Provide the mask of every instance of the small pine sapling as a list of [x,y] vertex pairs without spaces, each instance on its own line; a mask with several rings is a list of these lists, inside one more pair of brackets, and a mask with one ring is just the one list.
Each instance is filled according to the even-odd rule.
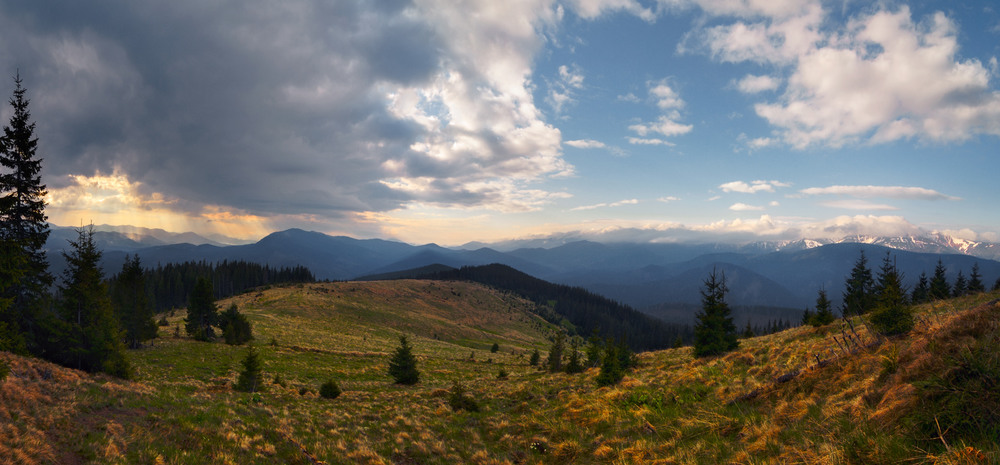
[[330,399],[334,399],[338,397],[342,392],[338,385],[334,380],[330,379],[321,385],[319,392],[320,396],[324,398]]
[[400,345],[396,350],[393,356],[390,360],[388,373],[392,376],[396,384],[412,385],[418,383],[420,374],[417,368],[417,361],[405,336],[400,335]]
[[257,351],[254,346],[250,345],[246,355],[241,363],[243,368],[238,377],[235,387],[236,390],[246,392],[257,392],[263,389],[263,384],[262,362]]

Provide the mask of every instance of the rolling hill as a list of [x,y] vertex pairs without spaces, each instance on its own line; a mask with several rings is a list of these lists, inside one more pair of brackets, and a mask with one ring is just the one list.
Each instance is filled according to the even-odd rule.
[[[219,303],[237,303],[253,322],[266,379],[276,381],[254,395],[231,389],[245,348],[172,336],[183,315],[174,314],[153,345],[127,354],[138,369],[138,380],[123,381],[63,368],[38,360],[0,353],[12,371],[0,384],[0,456],[10,463],[287,463],[292,464],[465,463],[993,463],[1000,461],[1000,448],[995,440],[1000,422],[1000,392],[989,384],[1000,377],[1000,306],[996,292],[920,306],[917,329],[906,337],[884,340],[870,335],[859,319],[841,333],[841,322],[825,328],[797,328],[768,336],[741,340],[740,348],[724,357],[692,359],[689,347],[640,354],[640,366],[615,387],[596,387],[597,368],[575,375],[542,373],[527,365],[527,352],[546,348],[553,328],[527,311],[530,303],[474,283],[407,281],[324,283],[256,290]],[[423,376],[415,386],[394,386],[386,373],[387,358],[399,334],[409,334]],[[480,407],[478,412],[452,411],[447,398],[455,381],[462,382]],[[320,382],[336,378],[345,392],[332,401],[315,395]],[[832,337],[849,333],[859,342],[846,348]],[[501,349],[494,353],[488,349],[495,341]]]

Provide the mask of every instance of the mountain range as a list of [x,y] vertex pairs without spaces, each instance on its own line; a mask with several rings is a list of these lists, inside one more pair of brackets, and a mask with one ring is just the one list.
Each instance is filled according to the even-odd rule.
[[[991,243],[964,241],[940,234],[917,237],[849,237],[839,241],[808,240],[738,244],[716,243],[602,243],[584,240],[531,247],[510,248],[511,243],[495,248],[482,244],[469,244],[455,249],[432,244],[416,245],[381,239],[358,239],[293,229],[273,233],[252,244],[225,245],[197,235],[143,232],[131,235],[107,228],[94,234],[104,253],[104,268],[107,274],[118,272],[127,254],[137,254],[145,266],[190,261],[244,260],[275,266],[307,266],[320,280],[343,280],[407,275],[407,270],[418,270],[431,265],[455,268],[500,263],[547,281],[581,287],[673,322],[690,322],[699,303],[702,281],[714,269],[725,273],[729,289],[728,300],[736,309],[737,320],[797,319],[803,308],[814,304],[818,289],[826,289],[832,301],[838,306],[845,278],[863,250],[869,260],[869,267],[876,271],[887,254],[905,275],[904,285],[912,286],[921,272],[931,274],[939,258],[947,268],[950,281],[961,271],[967,277],[976,262],[984,282],[989,286],[1000,276],[999,245]],[[76,234],[71,228],[54,228],[49,241],[49,258],[56,273],[64,266],[60,252]]]

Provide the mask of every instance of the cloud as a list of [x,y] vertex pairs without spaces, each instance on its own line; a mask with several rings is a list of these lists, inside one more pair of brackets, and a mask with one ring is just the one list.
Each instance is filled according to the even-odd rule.
[[581,211],[592,210],[600,208],[610,208],[623,206],[630,205],[634,205],[640,202],[636,199],[628,199],[616,202],[610,203],[601,203],[590,205],[585,206],[581,206],[570,209],[570,211]]
[[570,67],[562,64],[558,69],[558,78],[554,83],[550,83],[550,89],[548,97],[548,101],[557,114],[561,113],[564,106],[574,102],[574,97],[575,91],[582,89],[584,85],[584,76],[578,66],[574,65]]
[[607,146],[602,142],[596,140],[588,139],[583,139],[579,140],[575,140],[565,141],[563,143],[570,146],[577,148],[583,149],[606,148]]
[[734,84],[740,92],[750,94],[777,89],[780,85],[780,80],[769,76],[746,75]]
[[774,192],[776,187],[788,187],[790,184],[778,181],[755,180],[749,183],[742,181],[734,181],[722,184],[718,187],[725,192],[749,193],[751,194],[759,192]]
[[654,21],[656,17],[655,12],[649,9],[644,7],[638,2],[634,0],[571,0],[567,2],[576,14],[585,19],[595,19],[606,13],[624,10],[648,22]]
[[[539,32],[559,20],[554,4],[543,0],[523,2],[500,9],[489,2],[323,2],[296,0],[282,2],[222,0],[210,8],[195,0],[122,6],[116,1],[100,0],[53,9],[47,2],[18,3],[0,10],[0,55],[9,63],[19,63],[45,153],[45,174],[52,190],[73,185],[69,175],[120,172],[139,185],[140,192],[187,200],[169,207],[197,212],[206,204],[229,207],[257,215],[297,214],[347,218],[359,212],[395,210],[417,201],[458,208],[500,203],[514,209],[538,204],[537,181],[572,173],[572,167],[562,158],[560,130],[545,121],[533,98],[532,66],[543,39]],[[569,87],[582,83],[570,66],[564,76]]]
[[666,197],[661,197],[657,199],[659,201],[664,203],[668,203],[681,200],[680,198],[673,196],[664,196]]
[[675,144],[671,142],[662,139],[654,138],[647,138],[627,137],[627,141],[631,144],[636,145],[654,145],[675,146]]
[[745,204],[743,203],[735,203],[729,207],[729,210],[736,211],[757,211],[764,210],[764,207]]
[[898,208],[890,205],[874,203],[862,200],[840,200],[836,201],[832,201],[822,202],[820,205],[827,207],[834,208],[852,210],[889,210],[887,211],[898,210]]
[[878,197],[923,200],[961,200],[960,198],[943,194],[934,190],[918,187],[890,186],[855,186],[836,185],[827,187],[816,187],[799,190],[800,194],[811,195],[843,195],[864,198]]
[[[684,107],[685,103],[678,93],[670,87],[666,80],[648,82],[650,97],[654,99],[657,107],[664,112],[654,122],[632,124],[627,128],[644,138],[649,134],[657,133],[667,137],[682,135],[692,131],[693,126],[679,122],[681,115],[679,110]],[[630,143],[634,144],[657,145],[668,145],[663,141],[656,139],[645,139],[629,138]]]

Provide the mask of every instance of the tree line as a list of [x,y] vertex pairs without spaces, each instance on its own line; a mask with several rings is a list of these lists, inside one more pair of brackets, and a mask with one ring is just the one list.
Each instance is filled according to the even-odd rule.
[[[170,263],[145,270],[146,291],[154,303],[154,310],[158,312],[186,306],[188,297],[195,288],[200,278],[206,278],[212,285],[211,294],[215,300],[235,295],[256,287],[286,283],[315,282],[315,277],[308,268],[302,266],[273,268],[269,266],[240,260],[215,263],[200,261],[196,262],[190,261],[178,264]],[[110,279],[113,283],[119,279],[119,274]]]

